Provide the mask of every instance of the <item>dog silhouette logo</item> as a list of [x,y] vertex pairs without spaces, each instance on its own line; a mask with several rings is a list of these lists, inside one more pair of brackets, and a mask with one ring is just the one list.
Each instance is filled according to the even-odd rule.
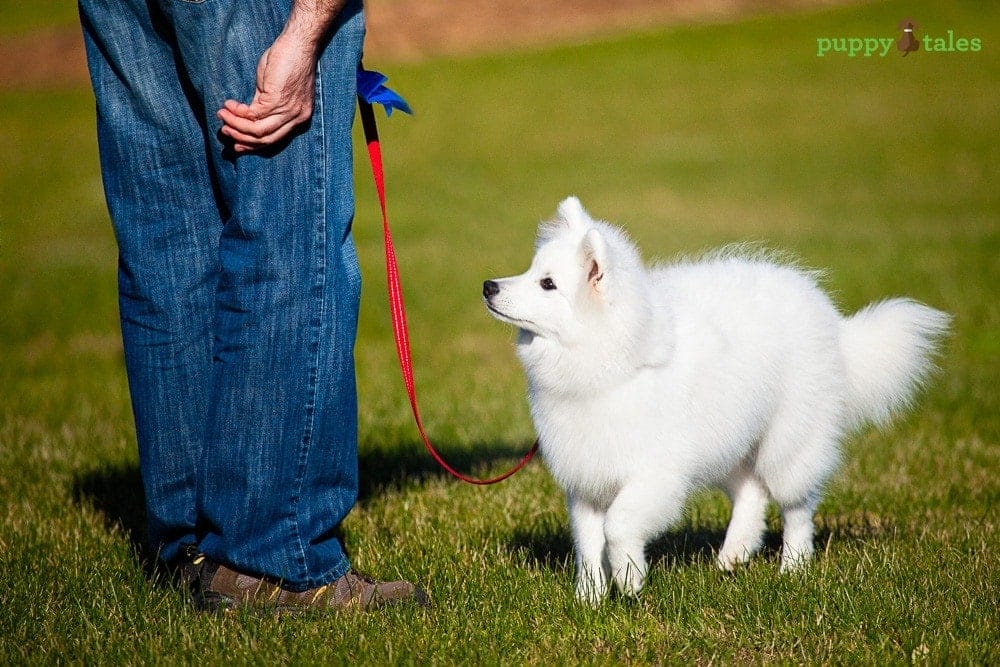
[[906,57],[909,53],[919,50],[921,44],[913,32],[920,27],[910,19],[905,19],[899,23],[898,27],[903,31],[903,35],[897,43],[897,48],[903,52],[903,57]]

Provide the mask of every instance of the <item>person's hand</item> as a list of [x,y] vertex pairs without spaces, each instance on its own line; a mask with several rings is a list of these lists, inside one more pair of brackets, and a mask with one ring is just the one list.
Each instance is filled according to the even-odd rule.
[[316,68],[316,57],[312,49],[297,39],[281,35],[263,54],[258,64],[255,96],[249,105],[235,100],[226,100],[223,107],[216,114],[223,123],[221,133],[233,142],[233,149],[240,154],[271,146],[283,140],[297,127],[311,118],[314,100]]

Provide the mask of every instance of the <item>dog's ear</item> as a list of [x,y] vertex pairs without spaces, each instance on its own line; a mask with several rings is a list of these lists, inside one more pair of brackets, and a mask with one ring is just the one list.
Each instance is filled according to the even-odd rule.
[[557,213],[558,218],[565,222],[570,228],[581,228],[588,227],[593,221],[576,196],[571,196],[564,199],[558,206]]
[[536,247],[557,236],[565,230],[582,232],[589,228],[593,222],[589,215],[583,207],[578,198],[569,196],[558,205],[555,218],[549,221],[543,222],[539,225]]
[[583,241],[582,247],[589,284],[594,291],[600,291],[607,267],[608,260],[607,246],[600,232],[592,227],[586,234]]

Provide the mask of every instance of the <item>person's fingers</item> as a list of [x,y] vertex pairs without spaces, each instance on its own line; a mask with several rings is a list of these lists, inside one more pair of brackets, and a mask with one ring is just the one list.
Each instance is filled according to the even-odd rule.
[[226,135],[232,132],[255,137],[263,137],[273,133],[283,125],[294,120],[298,115],[288,112],[278,112],[261,115],[242,116],[235,114],[224,107],[218,113],[218,118],[224,122],[223,130]]
[[240,102],[236,100],[229,99],[224,102],[223,108],[220,111],[224,110],[229,112],[232,116],[236,116],[253,120],[257,119],[251,116],[251,105]]
[[303,59],[300,49],[289,49],[285,41],[277,42],[263,54],[258,64],[256,92],[249,105],[233,99],[226,100],[217,112],[217,117],[222,121],[221,134],[232,142],[238,153],[265,147],[283,140],[298,126],[308,121],[312,114],[314,90],[315,62],[309,59]]
[[254,127],[248,132],[243,132],[230,126],[223,126],[221,134],[235,142],[262,147],[282,140],[297,127],[301,124],[293,120],[278,124],[270,125],[265,129],[258,127]]
[[241,147],[251,149],[259,149],[279,142],[291,133],[294,129],[296,125],[287,125],[272,133],[263,137],[257,137],[249,135],[245,135],[235,132],[224,132],[227,138],[233,142],[234,148]]
[[293,115],[306,119],[311,113],[311,92],[296,98],[288,96],[282,97],[264,92],[258,91],[250,105],[227,99],[220,111],[225,111],[231,114],[230,118],[240,118],[250,121],[258,121],[270,116]]

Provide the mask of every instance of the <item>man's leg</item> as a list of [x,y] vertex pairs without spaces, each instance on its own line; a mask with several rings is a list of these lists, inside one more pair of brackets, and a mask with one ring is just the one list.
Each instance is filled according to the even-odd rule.
[[128,3],[81,0],[80,11],[97,106],[98,139],[107,200],[119,247],[119,286],[121,325],[146,498],[150,543],[162,559],[173,559],[182,543],[195,541],[196,470],[204,441],[212,382],[212,333],[217,277],[217,239],[222,225],[207,166],[205,137],[174,64],[170,27],[162,15],[151,14],[145,2]]
[[219,243],[220,278],[217,292],[212,397],[208,418],[208,435],[199,472],[198,515],[205,533],[200,548],[211,559],[246,573],[279,579],[288,590],[306,590],[342,576],[350,567],[335,531],[357,499],[357,412],[353,357],[361,279],[350,233],[353,211],[353,181],[351,133],[355,103],[355,76],[364,34],[360,2],[344,8],[320,64],[314,117],[290,141],[272,151],[233,158],[216,137],[220,124],[214,115],[226,99],[251,100],[258,60],[283,27],[286,8],[274,2],[234,3],[221,0],[209,3],[172,3],[171,10],[184,68],[203,104],[214,170],[226,216]]

